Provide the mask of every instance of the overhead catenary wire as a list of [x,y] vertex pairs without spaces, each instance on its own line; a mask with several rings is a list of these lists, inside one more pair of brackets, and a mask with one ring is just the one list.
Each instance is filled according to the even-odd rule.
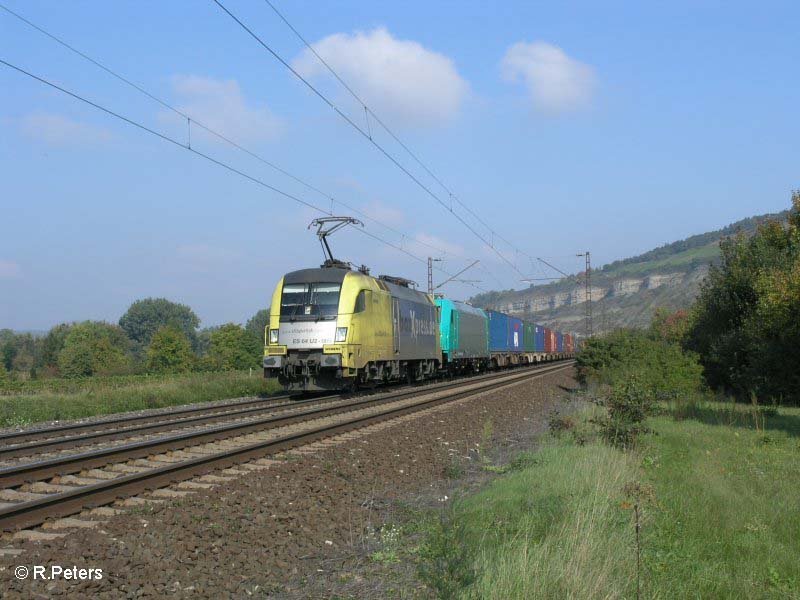
[[[368,105],[339,74],[317,51],[308,41],[277,8],[271,0],[263,0],[331,74],[363,108],[367,117],[371,116],[408,155],[447,193],[449,198],[454,200],[489,231],[493,240],[497,238],[506,244],[517,253],[533,259],[532,255],[519,249],[512,243],[497,232],[470,207],[466,204],[428,167]],[[494,251],[520,275],[524,275],[518,268],[504,257],[499,251],[495,249],[493,241],[489,245]],[[275,52],[268,48],[273,55],[291,70],[302,81],[314,89],[309,83],[286,64]],[[253,33],[226,9],[218,0],[214,0],[226,12],[255,37]],[[323,98],[338,112],[349,121],[331,102]],[[541,261],[560,273],[565,273],[546,262]],[[367,138],[374,143],[370,132]],[[455,214],[451,205],[448,210]],[[447,209],[447,205],[439,201]]]
[[[323,197],[334,204],[338,204],[352,211],[403,238],[412,240],[417,244],[445,256],[451,254],[447,250],[414,237],[410,236],[354,207],[254,152],[229,137],[206,125],[195,117],[169,103],[128,78],[72,45],[63,39],[48,31],[23,16],[0,3],[0,8],[14,17],[107,73],[187,121],[191,134],[191,125],[195,125],[219,139]],[[187,135],[187,146],[191,146],[190,139]]]
[[[1,64],[42,84],[71,97],[108,115],[118,119],[136,128],[204,159],[226,170],[244,178],[284,197],[323,214],[332,216],[332,212],[278,188],[227,163],[182,143],[171,137],[82,96],[16,65],[6,61],[0,57]],[[422,263],[426,263],[426,260],[372,233],[355,227],[355,231],[361,231],[373,239],[389,247],[396,249]],[[437,270],[451,277],[451,272],[437,266]],[[486,291],[482,288],[472,285],[482,291]]]
[[[329,98],[304,77],[270,46],[238,17],[231,12],[220,0],[212,0],[215,4],[298,79],[347,123],[365,138],[391,162],[410,178],[414,183],[449,212],[473,234],[487,246],[518,274],[525,277],[523,272],[488,240],[453,209],[452,205],[445,202],[392,154],[376,141],[372,135],[361,126],[356,123]],[[374,112],[368,111],[374,116]]]

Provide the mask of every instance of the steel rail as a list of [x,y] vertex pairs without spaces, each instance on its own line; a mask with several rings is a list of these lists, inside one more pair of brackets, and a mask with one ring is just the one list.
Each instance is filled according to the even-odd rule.
[[314,404],[324,402],[334,402],[342,397],[338,395],[331,395],[297,401],[270,404],[226,411],[217,411],[206,414],[169,420],[163,420],[126,427],[109,429],[95,427],[91,432],[77,435],[40,440],[11,446],[0,446],[0,460],[22,456],[29,456],[36,452],[70,448],[100,441],[118,439],[146,433],[184,427],[205,422],[241,417],[248,415],[284,409],[290,409],[308,404]]
[[[288,399],[291,395],[283,394],[269,398],[257,399],[244,399],[226,403],[209,406],[197,406],[189,408],[182,408],[144,415],[138,414],[86,422],[81,422],[55,426],[37,428],[0,434],[0,444],[12,444],[18,442],[27,441],[45,436],[72,433],[84,430],[94,430],[113,425],[131,425],[136,423],[155,422],[160,419],[168,419],[177,415],[216,411],[221,412],[231,408],[235,409],[246,405],[263,404],[271,401]],[[272,407],[282,405],[277,401]],[[288,402],[282,404],[292,404]]]
[[269,455],[366,426],[492,390],[497,390],[572,367],[571,363],[530,370],[520,376],[496,383],[489,381],[475,387],[424,400],[410,406],[394,407],[377,414],[362,416],[345,422],[323,426],[271,440],[249,444],[241,447],[191,459],[85,486],[0,509],[0,530],[12,530],[39,525],[49,518],[68,516],[84,509],[110,503],[122,498],[158,488],[208,472]]
[[[55,476],[72,474],[88,469],[101,467],[115,461],[125,461],[211,442],[292,424],[314,418],[319,418],[353,410],[393,402],[424,393],[434,393],[449,389],[488,382],[492,383],[497,379],[523,377],[531,371],[504,372],[476,381],[471,379],[425,387],[421,390],[417,388],[407,389],[374,398],[361,398],[348,402],[251,420],[166,436],[38,461],[29,462],[0,469],[0,488],[8,488],[35,481],[41,481]],[[548,367],[533,367],[533,371],[543,370]]]

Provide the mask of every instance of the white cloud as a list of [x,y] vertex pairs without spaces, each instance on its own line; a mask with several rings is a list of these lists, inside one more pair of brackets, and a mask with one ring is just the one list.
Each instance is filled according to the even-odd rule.
[[[468,89],[467,83],[458,73],[452,60],[413,41],[395,39],[384,27],[368,32],[336,33],[317,42],[312,46],[379,116],[385,116],[389,124],[399,122],[408,125],[429,125],[448,120],[456,116]],[[328,71],[307,48],[293,60],[292,66],[305,77],[330,76]]]
[[70,119],[58,114],[43,112],[35,112],[24,116],[20,120],[19,125],[23,134],[32,139],[54,146],[79,145],[107,142],[112,136],[108,130]]
[[19,264],[13,261],[8,260],[0,259],[0,279],[9,279],[18,277],[21,273],[21,268]]
[[503,58],[501,64],[502,75],[507,81],[514,82],[521,81],[526,85],[535,106],[540,111],[553,114],[581,108],[590,103],[595,83],[594,70],[589,66],[570,57],[559,47],[544,42],[538,41],[530,43],[520,42],[510,47]]
[[[234,80],[218,80],[211,78],[191,75],[189,76],[174,76],[172,80],[174,92],[180,99],[178,109],[201,122],[211,129],[237,142],[254,142],[275,140],[285,129],[285,123],[273,114],[266,106],[256,106],[248,104],[238,83]],[[194,127],[191,134],[207,135],[200,128]],[[174,113],[162,113],[163,118],[175,119]]]

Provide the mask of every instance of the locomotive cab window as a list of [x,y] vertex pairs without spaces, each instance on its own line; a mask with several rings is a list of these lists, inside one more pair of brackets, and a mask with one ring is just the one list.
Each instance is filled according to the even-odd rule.
[[364,312],[366,309],[366,290],[361,290],[358,294],[355,301],[354,311],[352,312],[357,313]]
[[315,318],[336,316],[338,312],[340,285],[333,283],[307,283],[303,284],[284,284],[281,301],[281,316],[301,319],[310,317]]

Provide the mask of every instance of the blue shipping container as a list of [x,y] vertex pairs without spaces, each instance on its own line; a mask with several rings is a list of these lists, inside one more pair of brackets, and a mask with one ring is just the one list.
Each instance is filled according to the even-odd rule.
[[508,317],[509,330],[508,333],[508,347],[511,352],[522,352],[524,348],[524,328],[522,320],[514,317]]
[[564,352],[564,337],[562,333],[558,332],[556,333],[557,339],[557,352]]
[[537,352],[545,352],[545,336],[544,327],[540,325],[535,325],[535,331],[534,350]]
[[491,352],[504,352],[509,350],[508,343],[508,318],[505,314],[493,311],[486,311],[489,321],[489,348]]

